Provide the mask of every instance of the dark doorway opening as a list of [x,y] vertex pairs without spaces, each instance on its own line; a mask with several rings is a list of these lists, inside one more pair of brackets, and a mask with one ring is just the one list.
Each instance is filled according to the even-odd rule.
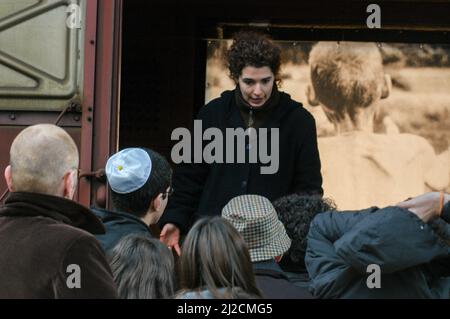
[[121,104],[119,134],[119,149],[137,146],[148,147],[163,154],[169,159],[172,143],[170,139],[172,130],[178,127],[190,127],[198,109],[203,105],[204,97],[204,86],[206,58],[206,41],[202,40],[197,32],[196,21],[190,14],[182,14],[169,4],[159,5],[153,2],[135,1],[125,1],[123,16],[123,33],[121,92]]
[[190,1],[164,0],[149,1],[124,1],[121,88],[121,107],[119,125],[119,148],[142,146],[151,148],[170,158],[170,151],[173,143],[170,138],[173,130],[178,127],[191,127],[193,119],[205,101],[206,67],[208,39],[230,38],[234,32],[244,27],[257,26],[277,40],[294,41],[316,41],[320,40],[393,42],[450,43],[450,27],[445,13],[450,7],[450,3],[439,1],[415,1],[413,6],[406,1],[378,1],[383,11],[383,28],[378,30],[368,29],[365,23],[367,2],[361,1],[344,0],[298,1],[278,0],[220,1],[194,0]]

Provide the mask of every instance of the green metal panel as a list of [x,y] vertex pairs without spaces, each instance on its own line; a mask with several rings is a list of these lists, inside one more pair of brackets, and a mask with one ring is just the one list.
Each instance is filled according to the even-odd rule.
[[60,110],[67,106],[69,101],[78,99],[82,96],[83,78],[84,25],[86,6],[86,0],[0,0],[0,110],[28,110],[51,111]]

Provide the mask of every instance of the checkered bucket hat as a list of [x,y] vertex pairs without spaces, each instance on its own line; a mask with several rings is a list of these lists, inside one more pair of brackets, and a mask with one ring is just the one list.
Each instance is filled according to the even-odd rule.
[[233,198],[222,210],[222,217],[229,221],[242,235],[248,246],[250,253],[252,262],[256,262],[271,259],[284,253],[290,248],[291,241],[287,234],[284,226],[278,218],[277,214],[272,204],[267,198],[256,195],[244,195]]

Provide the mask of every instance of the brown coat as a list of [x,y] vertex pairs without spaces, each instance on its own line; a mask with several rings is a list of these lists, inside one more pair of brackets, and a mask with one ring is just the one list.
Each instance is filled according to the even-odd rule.
[[[117,298],[117,290],[102,248],[92,234],[99,234],[104,233],[104,227],[90,210],[70,200],[47,195],[15,192],[10,194],[4,206],[0,207],[0,298]],[[79,266],[80,289],[70,284],[78,283],[74,276],[78,272],[73,270],[69,265],[75,265]]]

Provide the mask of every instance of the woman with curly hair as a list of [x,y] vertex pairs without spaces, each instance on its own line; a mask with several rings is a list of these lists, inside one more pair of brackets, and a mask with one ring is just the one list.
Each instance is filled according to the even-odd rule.
[[[256,194],[272,200],[294,192],[306,194],[323,194],[320,158],[318,153],[316,127],[313,116],[297,102],[291,99],[288,94],[278,91],[277,84],[280,78],[281,50],[268,36],[250,31],[237,33],[228,52],[228,62],[230,76],[236,84],[235,90],[223,92],[220,97],[210,102],[200,110],[198,117],[202,122],[202,133],[209,128],[219,129],[224,137],[228,128],[255,132],[259,135],[265,134],[266,140],[272,142],[262,146],[261,139],[255,144],[246,141],[244,151],[246,156],[244,164],[239,161],[231,163],[215,161],[211,163],[181,163],[177,165],[173,180],[174,192],[165,214],[159,223],[163,226],[160,238],[169,246],[173,247],[179,252],[179,235],[188,231],[191,223],[203,216],[220,215],[222,208],[234,197],[247,194]],[[276,169],[272,172],[265,174],[261,170],[266,164],[265,159],[259,158],[256,162],[251,160],[251,153],[257,148],[271,152],[271,157],[275,156],[277,163]],[[223,154],[233,157],[239,157],[235,150],[230,155],[228,145],[223,150]],[[235,141],[233,136],[232,146]]]

